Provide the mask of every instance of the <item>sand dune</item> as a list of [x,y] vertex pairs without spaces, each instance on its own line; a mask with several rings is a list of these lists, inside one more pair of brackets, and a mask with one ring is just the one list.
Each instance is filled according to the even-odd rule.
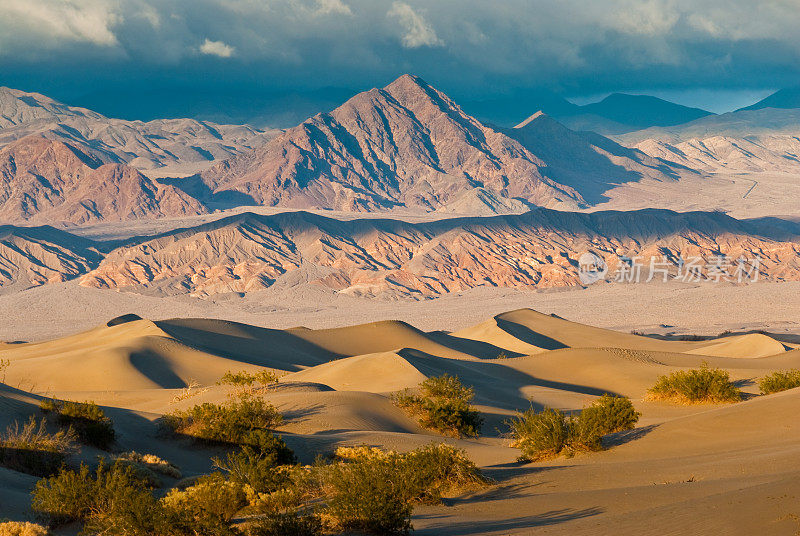
[[331,387],[338,391],[367,390],[371,392],[392,392],[407,388],[413,388],[426,379],[422,373],[401,356],[393,352],[382,352],[351,357],[325,364],[285,376],[282,380],[289,382],[298,381],[317,382]]
[[[761,504],[757,491],[776,494],[786,488],[787,475],[800,474],[800,430],[794,417],[800,395],[799,389],[758,397],[755,380],[772,371],[800,368],[800,352],[762,334],[733,335],[702,341],[669,341],[592,327],[528,309],[518,309],[455,332],[424,332],[405,322],[376,322],[334,329],[270,329],[213,319],[176,319],[154,322],[128,314],[88,331],[42,343],[0,346],[0,359],[10,360],[0,392],[0,428],[38,413],[40,396],[97,401],[114,421],[120,448],[150,452],[178,462],[187,475],[211,471],[210,457],[221,451],[170,438],[159,433],[158,420],[163,414],[206,402],[223,403],[236,388],[215,383],[227,370],[272,370],[285,372],[279,383],[258,391],[286,417],[278,430],[305,463],[341,445],[370,444],[401,451],[444,439],[463,448],[500,483],[477,495],[453,499],[450,509],[419,508],[415,523],[420,534],[488,534],[496,525],[503,534],[598,534],[618,526],[653,534],[644,520],[683,517],[715,533],[744,534],[726,523],[734,514],[731,505],[744,496]],[[642,415],[639,429],[612,439],[612,449],[528,466],[513,463],[517,453],[503,437],[508,417],[531,406],[579,410],[605,392],[629,396]],[[388,395],[444,373],[455,375],[475,389],[475,404],[485,418],[483,438],[448,440],[420,427],[416,421],[393,404]],[[658,376],[704,363],[726,369],[752,399],[736,404],[690,406],[644,400]],[[0,491],[3,514],[22,519],[27,515],[26,495],[34,479],[0,470],[6,489]],[[764,524],[784,503],[767,502],[749,518]],[[99,451],[85,448],[75,460],[92,461]],[[201,385],[183,389],[193,379]]]
[[776,355],[786,351],[788,346],[766,335],[754,333],[724,338],[715,341],[710,344],[706,345],[685,352],[700,355],[702,355],[742,358],[758,358]]

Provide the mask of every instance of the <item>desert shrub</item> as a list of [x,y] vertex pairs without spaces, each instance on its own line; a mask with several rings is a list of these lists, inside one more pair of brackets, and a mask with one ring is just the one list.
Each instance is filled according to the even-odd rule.
[[229,453],[225,460],[215,459],[215,465],[228,474],[231,480],[243,486],[249,486],[256,494],[269,493],[286,487],[291,481],[287,473],[276,470],[279,466],[295,463],[296,460],[293,453],[280,438],[272,437],[277,441],[270,447],[257,448],[247,445],[237,452]]
[[38,481],[32,493],[32,508],[37,512],[47,515],[53,522],[58,523],[80,520],[87,521],[92,520],[99,523],[116,515],[141,512],[141,509],[154,508],[153,496],[131,468],[117,463],[110,466],[102,461],[94,473],[84,464],[77,470],[62,468],[57,475]]
[[106,450],[115,440],[115,433],[112,421],[106,416],[104,412],[96,403],[89,401],[82,403],[78,402],[43,399],[40,403],[40,410],[49,413],[55,413],[57,422],[62,425],[73,427],[81,442]]
[[0,465],[10,469],[36,476],[49,476],[55,473],[66,460],[67,456],[76,451],[76,436],[72,429],[61,430],[55,433],[49,433],[46,428],[46,420],[39,421],[32,415],[28,422],[20,428],[18,421],[7,428],[4,434],[0,435]]
[[0,536],[47,536],[50,534],[46,527],[41,526],[41,525],[28,522],[21,522],[8,521],[4,522],[0,522]]
[[536,461],[551,458],[557,456],[569,445],[572,433],[569,419],[561,411],[547,407],[541,412],[537,412],[532,408],[519,414],[507,423],[511,426],[512,446],[521,450],[521,458],[530,461]]
[[291,512],[267,516],[252,524],[248,527],[246,532],[247,536],[319,536],[322,532],[322,523],[318,516],[311,514],[307,515],[303,515],[296,512]]
[[638,421],[641,414],[637,412],[629,399],[625,397],[621,397],[605,394],[587,407],[583,409],[575,421],[577,428],[573,433],[580,443],[591,449],[600,448],[600,441],[603,436],[610,434],[633,429]]
[[716,402],[733,402],[741,400],[742,392],[732,383],[728,371],[710,368],[704,363],[701,368],[684,371],[676,371],[668,375],[659,377],[658,381],[649,391],[649,397],[653,399],[672,399],[689,403]]
[[252,387],[257,384],[263,386],[279,382],[279,376],[274,371],[268,370],[264,370],[254,373],[250,373],[242,371],[235,373],[231,371],[226,372],[223,376],[217,383],[220,385],[231,385],[245,387]]
[[256,397],[244,397],[230,400],[224,404],[203,403],[187,410],[174,412],[163,417],[165,425],[174,432],[213,442],[240,444],[248,444],[256,440],[263,440],[264,436],[247,439],[254,431],[270,429],[282,422],[282,417],[275,407]]
[[321,485],[318,468],[295,465],[284,465],[273,468],[274,474],[271,479],[263,481],[269,485],[260,488],[271,490],[266,492],[258,492],[248,484],[244,485],[248,503],[247,512],[262,515],[275,515],[283,513],[291,513],[311,501],[316,501],[322,499]]
[[412,505],[404,478],[402,463],[398,457],[393,456],[386,459],[362,460],[350,463],[330,464],[323,472],[323,488],[327,497],[325,512],[343,531],[361,531],[376,534],[408,534],[412,527],[410,519],[412,512]]
[[556,409],[546,408],[538,413],[532,408],[519,414],[508,422],[511,428],[512,446],[521,449],[521,460],[538,461],[555,457],[563,453],[570,454],[582,450],[602,450],[602,436],[634,428],[640,415],[634,408],[629,399],[605,394],[583,410],[576,416],[568,416]]
[[483,475],[479,468],[472,462],[463,450],[446,444],[431,444],[412,451],[405,456],[405,472],[412,488],[412,498],[417,501],[428,503],[439,503],[444,495],[451,492],[487,484],[488,480]]
[[475,437],[479,435],[483,419],[480,414],[471,404],[474,397],[474,389],[463,385],[457,376],[444,375],[430,378],[421,383],[419,395],[412,394],[408,389],[396,394],[393,401],[400,407],[417,416],[421,426],[438,431],[442,433],[458,437],[462,436]]
[[339,447],[336,451],[336,458],[353,463],[394,463],[403,484],[402,492],[409,500],[427,503],[438,503],[445,493],[463,490],[468,488],[487,484],[488,480],[483,475],[479,468],[472,462],[463,450],[444,443],[434,443],[403,454],[392,451],[386,451],[373,447],[362,446],[358,447]]
[[800,387],[800,370],[793,369],[786,371],[778,371],[766,376],[759,381],[759,386],[762,394],[770,394],[794,388]]
[[203,534],[224,534],[229,531],[228,522],[247,504],[245,492],[239,484],[225,479],[219,472],[199,478],[194,485],[182,490],[172,490],[161,501],[171,523],[175,528],[185,533],[199,532]]

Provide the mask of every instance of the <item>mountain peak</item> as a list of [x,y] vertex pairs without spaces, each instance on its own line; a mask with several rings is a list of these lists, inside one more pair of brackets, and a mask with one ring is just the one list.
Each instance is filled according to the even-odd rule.
[[384,88],[389,91],[393,89],[403,89],[420,88],[427,89],[432,87],[421,78],[415,75],[407,73],[398,77]]
[[772,108],[785,109],[800,108],[800,86],[781,89],[752,105],[742,108],[736,111],[755,110],[766,108]]

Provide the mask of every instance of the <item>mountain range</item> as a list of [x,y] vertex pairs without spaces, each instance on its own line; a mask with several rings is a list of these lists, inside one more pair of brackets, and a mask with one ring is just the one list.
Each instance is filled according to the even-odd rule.
[[3,163],[0,187],[0,213],[5,221],[62,222],[82,224],[91,222],[190,215],[238,205],[257,205],[354,211],[392,210],[433,211],[484,214],[523,212],[534,206],[570,209],[586,208],[603,199],[603,193],[617,185],[640,180],[672,181],[691,171],[622,146],[600,135],[576,133],[541,115],[513,129],[486,125],[464,112],[453,100],[417,77],[405,74],[384,88],[359,93],[331,112],[315,115],[294,128],[271,133],[244,126],[227,126],[187,119],[144,122],[110,119],[86,109],[69,107],[43,96],[5,89],[0,93],[4,128],[0,129]]
[[300,211],[267,216],[246,213],[149,237],[140,237],[114,242],[96,242],[48,228],[0,228],[0,275],[3,289],[37,285],[77,278],[82,286],[139,292],[154,295],[190,295],[199,297],[264,290],[276,285],[281,288],[303,286],[349,295],[394,298],[427,298],[476,287],[543,288],[581,285],[578,277],[579,257],[588,250],[603,256],[609,265],[609,281],[626,256],[665,259],[675,272],[678,258],[702,257],[709,262],[723,254],[733,259],[761,257],[760,280],[800,280],[800,225],[785,221],[761,220],[737,220],[720,213],[681,213],[651,209],[633,212],[575,213],[541,209],[518,215],[448,219],[423,223],[374,218],[344,221]]

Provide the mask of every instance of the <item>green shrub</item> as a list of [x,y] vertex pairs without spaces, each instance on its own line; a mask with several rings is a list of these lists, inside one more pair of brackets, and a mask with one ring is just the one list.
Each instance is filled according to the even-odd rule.
[[445,374],[441,376],[428,378],[420,386],[420,394],[416,395],[407,390],[398,393],[394,398],[394,402],[400,407],[417,416],[421,426],[449,435],[475,437],[479,435],[483,420],[480,414],[471,404],[474,397],[474,389],[463,385],[457,376],[452,376]]
[[28,422],[20,428],[18,421],[7,428],[4,434],[0,435],[0,465],[13,470],[37,476],[49,476],[55,473],[63,464],[68,456],[77,450],[76,445],[76,436],[72,429],[62,430],[55,433],[49,433],[46,428],[46,420],[39,421],[32,415]]
[[558,410],[546,407],[542,412],[537,412],[532,408],[519,414],[509,422],[513,441],[511,445],[521,450],[521,458],[530,461],[536,461],[551,458],[559,455],[570,442],[571,428],[568,418]]
[[36,484],[32,493],[32,508],[37,512],[48,515],[53,522],[60,523],[78,520],[87,521],[91,518],[96,522],[100,523],[114,515],[130,512],[138,512],[140,508],[154,508],[153,496],[131,468],[118,464],[109,466],[102,461],[93,474],[84,463],[77,471],[63,468],[55,476],[41,480]]
[[610,434],[633,429],[638,421],[641,414],[637,412],[629,399],[625,397],[621,397],[605,394],[582,410],[576,421],[577,428],[576,432],[579,442],[591,449],[600,448],[600,441],[603,436]]
[[640,415],[634,408],[629,399],[605,394],[583,410],[576,416],[568,416],[556,409],[546,408],[538,413],[532,408],[519,414],[508,422],[511,428],[512,446],[521,449],[521,460],[538,461],[552,458],[564,453],[569,455],[580,450],[602,450],[602,436],[634,428]]
[[257,448],[247,445],[237,452],[229,453],[225,460],[215,459],[215,465],[228,474],[231,480],[243,486],[249,486],[256,494],[270,493],[286,487],[292,482],[287,473],[276,470],[279,466],[297,462],[293,453],[280,438],[273,437],[276,441],[274,448]]
[[485,485],[489,482],[476,465],[470,460],[465,451],[444,443],[433,443],[406,453],[399,453],[366,446],[356,447],[339,447],[336,451],[336,458],[352,463],[390,463],[395,464],[402,487],[399,492],[412,501],[434,504],[439,503],[444,494]]
[[246,532],[248,536],[317,536],[322,534],[322,524],[320,518],[314,515],[302,515],[295,512],[290,513],[276,514],[264,517],[257,522],[249,526]]
[[253,442],[247,438],[253,431],[271,429],[282,421],[282,416],[273,405],[266,403],[263,399],[252,397],[246,397],[238,399],[233,399],[224,404],[203,403],[184,411],[177,411],[164,417],[164,424],[174,432],[213,442],[228,443],[240,445]]
[[411,522],[412,506],[404,476],[402,463],[398,457],[391,457],[386,459],[362,460],[351,463],[332,464],[326,467],[323,473],[323,486],[328,499],[325,513],[333,519],[342,531],[361,531],[375,534],[396,535],[408,534],[412,528]]
[[182,527],[181,531],[187,533],[196,532],[198,527],[203,527],[215,533],[225,533],[227,525],[236,514],[247,504],[245,492],[239,484],[225,479],[220,473],[213,473],[199,479],[194,485],[182,490],[172,490],[161,501],[172,524],[177,527]]
[[72,427],[76,432],[81,442],[106,450],[115,441],[115,433],[112,422],[98,405],[90,401],[82,403],[69,401],[62,401],[43,399],[40,403],[40,409],[47,413],[55,413],[57,422],[62,425]]
[[778,371],[766,376],[759,381],[759,386],[762,394],[770,394],[800,387],[800,370],[793,369],[786,371]]
[[236,484],[226,480],[218,473],[201,478],[193,485],[184,490],[173,490],[161,500],[156,499],[131,467],[119,462],[109,466],[102,462],[93,474],[85,464],[75,471],[64,468],[54,477],[38,481],[32,493],[32,509],[47,516],[55,524],[81,520],[84,524],[83,534],[104,534],[124,536],[233,536],[238,533],[230,527],[231,518],[246,504],[244,491]]
[[729,373],[725,370],[709,368],[705,362],[701,368],[685,371],[676,371],[668,375],[659,377],[657,383],[649,391],[649,397],[653,399],[670,399],[690,403],[702,403],[735,402],[741,400],[742,393],[730,380]]
[[404,456],[405,468],[404,472],[411,488],[411,496],[413,500],[431,504],[439,503],[445,494],[487,484],[488,480],[483,475],[479,468],[471,461],[464,450],[442,443],[428,445],[410,452]]

